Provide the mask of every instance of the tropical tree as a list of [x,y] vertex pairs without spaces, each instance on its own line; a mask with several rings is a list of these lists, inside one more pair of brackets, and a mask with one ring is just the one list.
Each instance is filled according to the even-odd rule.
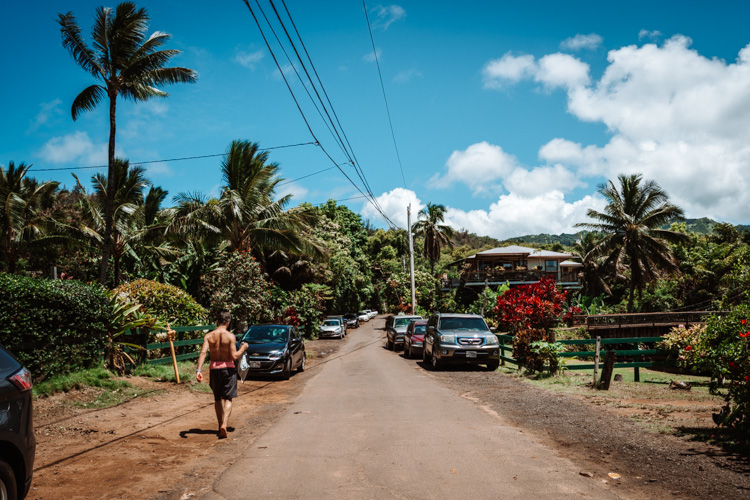
[[11,161],[6,169],[0,168],[0,235],[0,250],[10,273],[14,273],[21,248],[26,245],[43,237],[47,231],[44,211],[51,208],[58,183],[54,182],[39,183],[33,179],[24,177],[31,165],[21,163],[17,166]]
[[596,233],[590,232],[583,232],[578,235],[578,239],[574,244],[572,250],[573,257],[581,261],[582,265],[580,273],[582,276],[584,291],[589,297],[596,297],[603,294],[612,295],[611,289],[605,280],[606,273],[605,272],[604,259],[596,252],[599,241]]
[[176,232],[197,234],[217,243],[226,242],[231,250],[249,251],[258,258],[279,251],[295,254],[305,253],[320,256],[319,248],[309,239],[304,237],[306,230],[315,220],[313,212],[303,208],[284,210],[291,200],[291,194],[275,199],[275,187],[284,179],[277,176],[279,164],[267,163],[268,152],[260,151],[258,143],[246,141],[233,141],[221,167],[224,184],[219,199],[211,199],[200,193],[180,193],[174,198],[177,204],[170,228]]
[[73,121],[84,111],[93,110],[106,96],[109,101],[108,187],[106,194],[100,282],[104,285],[113,244],[112,235],[114,225],[116,105],[118,96],[138,102],[155,97],[167,97],[166,93],[155,86],[179,83],[194,83],[198,75],[191,69],[179,67],[164,67],[181,51],[161,48],[172,36],[159,30],[147,36],[149,17],[145,8],[138,9],[133,2],[121,2],[115,10],[105,7],[97,7],[92,30],[93,48],[85,43],[73,12],[58,15],[58,22],[61,28],[62,42],[77,64],[102,83],[88,86],[74,99],[71,109]]
[[449,226],[441,224],[444,220],[445,213],[446,209],[444,205],[438,204],[433,204],[428,202],[427,207],[419,212],[418,216],[419,220],[414,226],[415,235],[424,237],[424,255],[430,262],[430,271],[434,274],[434,265],[440,258],[442,248],[446,246],[452,247],[452,238],[454,233],[453,229]]
[[657,278],[661,271],[673,272],[679,269],[669,244],[685,241],[690,238],[684,233],[662,228],[672,221],[684,215],[682,209],[670,203],[667,194],[653,181],[644,182],[640,174],[628,175],[620,174],[618,178],[620,185],[618,189],[612,181],[599,186],[599,192],[608,201],[603,213],[590,209],[586,214],[597,222],[580,223],[576,226],[600,232],[603,236],[593,251],[595,255],[606,255],[608,264],[614,265],[616,269],[630,268],[630,281],[627,311],[632,313],[635,291],[642,292],[647,283]]

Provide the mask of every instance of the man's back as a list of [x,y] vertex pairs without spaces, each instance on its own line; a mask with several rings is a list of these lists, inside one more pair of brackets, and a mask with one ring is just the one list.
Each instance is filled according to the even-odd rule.
[[206,340],[208,341],[211,361],[233,361],[232,348],[236,342],[235,336],[224,328],[220,327],[206,335]]

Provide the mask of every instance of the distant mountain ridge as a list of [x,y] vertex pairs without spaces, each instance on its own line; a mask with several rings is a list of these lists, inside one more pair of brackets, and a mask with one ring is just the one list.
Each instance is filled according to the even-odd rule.
[[[557,235],[543,233],[534,235],[527,235],[510,238],[503,240],[498,240],[490,237],[464,233],[464,242],[475,248],[491,245],[496,246],[502,246],[511,244],[522,245],[530,245],[535,246],[559,244],[568,247],[573,246],[578,239],[578,234],[572,234],[564,233]],[[711,233],[717,222],[709,218],[686,219],[677,222],[685,222],[688,231],[703,235]],[[735,225],[734,227],[741,232],[746,231],[750,231],[750,225]],[[666,229],[671,225],[667,225],[663,227]]]

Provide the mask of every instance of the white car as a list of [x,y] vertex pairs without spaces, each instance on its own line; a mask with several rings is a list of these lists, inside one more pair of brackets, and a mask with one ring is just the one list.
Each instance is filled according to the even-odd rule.
[[371,319],[377,316],[378,315],[378,311],[376,310],[371,310],[370,312],[369,310],[370,318]]
[[370,317],[367,311],[360,311],[357,313],[358,319],[361,322],[365,322],[369,321]]

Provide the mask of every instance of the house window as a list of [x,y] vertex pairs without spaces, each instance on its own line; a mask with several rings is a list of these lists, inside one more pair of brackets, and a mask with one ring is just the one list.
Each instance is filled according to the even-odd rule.
[[557,271],[558,267],[558,261],[554,260],[546,260],[545,263],[545,271],[551,272],[556,271]]
[[506,262],[504,263],[503,264],[503,268],[507,270],[512,270],[513,268],[513,264],[511,263]]

